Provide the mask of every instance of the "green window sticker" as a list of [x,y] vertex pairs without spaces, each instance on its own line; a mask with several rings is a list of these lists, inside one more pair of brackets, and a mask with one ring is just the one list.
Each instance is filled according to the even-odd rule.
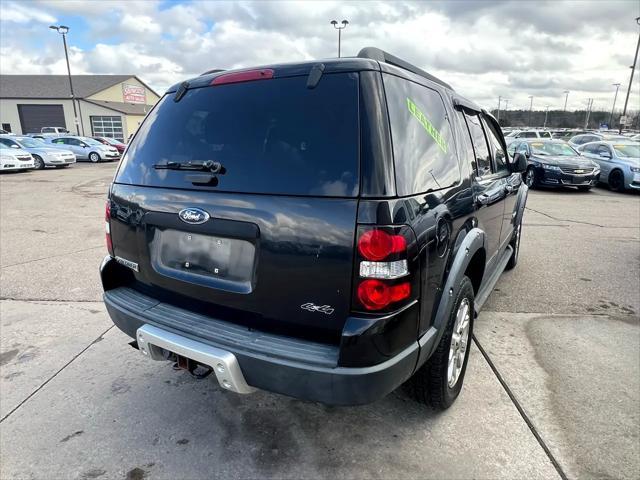
[[445,153],[447,153],[447,144],[443,137],[424,114],[412,100],[407,97],[407,106],[409,111],[420,123],[426,131],[434,140],[441,150]]

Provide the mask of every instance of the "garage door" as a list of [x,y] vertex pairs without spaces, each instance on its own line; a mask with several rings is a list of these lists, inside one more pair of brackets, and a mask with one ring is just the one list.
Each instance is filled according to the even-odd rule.
[[116,116],[91,116],[91,124],[93,136],[97,136],[114,138],[120,141],[124,141],[124,137],[122,121],[122,117]]
[[62,105],[46,105],[18,104],[18,110],[23,134],[30,133],[39,133],[42,127],[62,127],[66,128],[64,113]]

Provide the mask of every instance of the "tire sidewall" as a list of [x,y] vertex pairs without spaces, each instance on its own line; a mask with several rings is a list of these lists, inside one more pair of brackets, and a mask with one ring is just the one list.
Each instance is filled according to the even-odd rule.
[[97,163],[100,161],[100,157],[98,153],[94,152],[91,152],[88,157],[91,162],[93,163]]
[[[536,173],[534,167],[531,166],[526,170],[525,175],[525,184],[531,189],[535,187],[537,182]],[[530,171],[532,176],[532,181],[530,185],[528,179],[529,175]]]
[[[615,191],[622,191],[624,188],[624,176],[620,170],[616,170],[612,171],[609,177],[608,182],[611,189]],[[615,179],[619,180],[617,185],[615,185],[611,181]]]
[[470,352],[473,334],[474,320],[474,293],[472,283],[468,277],[464,275],[457,289],[452,309],[449,315],[448,323],[442,339],[445,354],[448,358],[457,311],[464,298],[468,299],[471,310],[468,345],[462,368],[456,383],[453,387],[449,387],[447,374],[448,366],[448,361],[442,362],[441,368],[444,368],[441,378],[444,383],[442,386],[444,394],[443,399],[444,407],[447,408],[452,405],[459,395],[463,385]]
[[35,163],[35,168],[40,170],[45,168],[45,164],[43,159],[39,156],[37,155],[33,155],[33,156]]

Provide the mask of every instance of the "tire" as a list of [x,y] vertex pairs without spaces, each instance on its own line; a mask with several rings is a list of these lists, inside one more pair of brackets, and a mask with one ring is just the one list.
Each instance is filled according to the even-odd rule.
[[99,154],[95,152],[91,152],[88,157],[91,162],[94,163],[98,163],[100,160],[100,156]]
[[[416,401],[428,405],[437,410],[444,410],[450,407],[455,401],[460,393],[463,383],[468,360],[473,331],[474,309],[474,293],[472,283],[465,275],[456,290],[455,299],[444,333],[436,350],[431,357],[409,380],[407,386],[411,395]],[[462,322],[466,321],[466,342],[464,342],[464,352],[460,353],[460,349],[456,350],[452,343],[454,328],[460,326],[457,320],[458,314],[463,312],[466,304],[467,313]],[[454,360],[452,365],[457,373],[454,379],[450,372],[449,358],[454,350],[458,352],[456,356],[458,363]],[[458,346],[463,347],[464,335],[461,335]],[[458,364],[462,354],[462,365]]]
[[529,189],[534,189],[537,185],[537,180],[535,170],[533,167],[529,167],[526,172],[524,180]]
[[610,173],[608,180],[608,183],[611,190],[619,192],[624,192],[624,176],[620,170],[615,170]]
[[36,155],[32,155],[34,159],[35,166],[34,168],[38,170],[41,170],[45,168],[45,164],[43,160],[40,156]]
[[512,270],[517,264],[519,256],[520,242],[521,238],[522,226],[522,219],[517,226],[513,234],[513,236],[509,244],[513,250],[512,254],[508,262],[505,267],[506,270]]
[[578,189],[579,191],[584,192],[590,191],[592,187],[590,186],[579,186]]

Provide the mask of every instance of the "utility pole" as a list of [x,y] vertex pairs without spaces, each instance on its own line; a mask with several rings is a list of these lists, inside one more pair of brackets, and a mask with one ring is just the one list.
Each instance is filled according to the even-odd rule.
[[497,120],[499,126],[500,116],[501,102],[502,98],[503,97],[499,96],[498,108],[497,115]]
[[531,127],[532,118],[532,114],[533,96],[529,96],[530,102],[530,108],[529,113],[528,126]]
[[505,109],[504,107],[505,112],[504,117],[504,121],[507,122],[508,120],[507,114],[508,110],[508,105],[509,99],[504,99],[505,101]]
[[338,26],[338,22],[336,20],[332,20],[330,23],[334,26],[334,28],[338,30],[338,58],[342,57],[341,56],[341,31],[350,23],[346,20],[341,21],[342,27]]
[[543,129],[546,128],[548,113],[549,109],[549,105],[546,105],[545,115]]
[[566,89],[563,93],[565,94],[565,100],[564,105],[563,112],[566,112],[568,99],[568,94],[571,92],[567,90]]
[[616,89],[614,97],[613,104],[610,116],[609,123],[609,129],[611,129],[613,124],[613,119],[614,111],[618,93],[619,87],[622,85],[619,83],[614,83],[616,84],[611,84],[616,87]]
[[593,98],[589,98],[588,101],[588,105],[585,117],[585,120],[584,129],[587,129],[590,116],[591,110],[593,103]]
[[57,26],[52,25],[49,28],[56,31],[62,35],[65,55],[68,73],[68,77],[71,96],[74,114],[74,120],[76,132],[77,135],[80,135],[79,128],[79,123],[73,87],[69,61],[68,54],[66,39],[66,35],[69,31],[69,27],[63,25]]
[[[640,33],[639,35],[637,45],[634,57],[633,65],[631,67],[631,72],[630,79],[627,92],[624,106],[622,114],[622,117],[626,117],[626,114],[629,97],[634,75],[635,68],[638,56],[638,52],[640,48]],[[620,122],[619,132],[621,135],[623,127],[622,122]],[[640,25],[640,17],[636,17],[635,19],[638,25]]]

